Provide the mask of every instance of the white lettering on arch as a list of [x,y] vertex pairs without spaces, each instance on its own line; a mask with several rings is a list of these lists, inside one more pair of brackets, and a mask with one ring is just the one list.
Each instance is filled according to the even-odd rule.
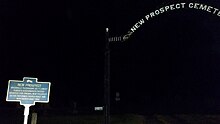
[[183,3],[179,3],[167,5],[155,10],[156,11],[153,11],[145,15],[144,18],[141,19],[134,25],[130,29],[123,37],[124,40],[126,40],[138,29],[147,21],[148,21],[153,18],[163,13],[165,13],[169,11],[173,11],[186,8],[187,9],[193,9],[205,11],[209,13],[211,13],[219,17],[220,15],[220,9],[217,8],[209,5],[199,3],[195,3],[191,2],[189,3],[181,2]]

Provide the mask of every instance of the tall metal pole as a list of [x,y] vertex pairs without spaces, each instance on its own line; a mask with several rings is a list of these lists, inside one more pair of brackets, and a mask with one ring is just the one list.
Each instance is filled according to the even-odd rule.
[[104,118],[105,124],[110,124],[110,54],[109,39],[109,30],[110,29],[106,28],[105,46],[105,67],[104,74],[105,72],[104,77]]

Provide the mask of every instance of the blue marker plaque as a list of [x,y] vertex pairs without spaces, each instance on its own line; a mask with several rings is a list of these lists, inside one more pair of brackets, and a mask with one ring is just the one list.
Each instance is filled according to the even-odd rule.
[[9,80],[8,87],[7,96],[6,101],[11,101],[20,102],[21,105],[35,105],[35,102],[39,102],[48,103],[49,101],[50,85],[52,84],[49,82],[39,82],[38,83],[37,78],[24,77],[23,80],[24,81],[13,80]]

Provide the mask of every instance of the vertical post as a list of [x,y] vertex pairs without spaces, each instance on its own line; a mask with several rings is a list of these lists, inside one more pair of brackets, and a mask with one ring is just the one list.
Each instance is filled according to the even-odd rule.
[[110,54],[109,39],[109,30],[110,29],[106,28],[106,32],[105,47],[105,67],[104,74],[105,72],[104,77],[104,118],[105,124],[110,124]]
[[37,113],[33,112],[35,113],[32,113],[32,117],[31,124],[37,124]]
[[28,105],[24,105],[24,124],[27,124],[28,122],[29,109],[31,105],[27,104]]

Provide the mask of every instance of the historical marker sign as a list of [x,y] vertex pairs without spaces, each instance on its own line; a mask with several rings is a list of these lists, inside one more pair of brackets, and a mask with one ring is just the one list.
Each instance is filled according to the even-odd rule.
[[20,102],[21,105],[25,105],[26,104],[30,105],[34,105],[36,101],[37,102],[41,102],[48,103],[49,101],[50,86],[50,82],[37,82],[37,78],[24,77],[23,80],[24,81],[13,80],[9,80],[8,87],[7,96],[6,101],[9,101]]
[[30,106],[35,105],[35,102],[39,102],[48,103],[49,101],[50,85],[52,84],[49,82],[39,82],[38,83],[37,78],[25,77],[24,76],[23,81],[15,80],[9,80],[8,84],[8,88],[7,92],[6,101],[18,102],[25,107],[24,110],[24,124],[28,124],[28,120],[29,110]]

